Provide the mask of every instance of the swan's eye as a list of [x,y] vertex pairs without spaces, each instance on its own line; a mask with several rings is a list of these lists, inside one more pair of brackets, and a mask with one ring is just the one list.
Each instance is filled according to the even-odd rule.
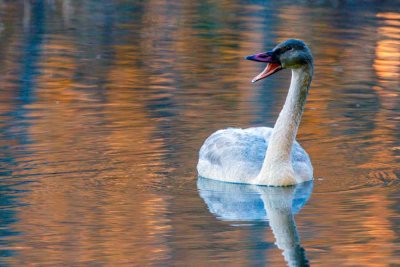
[[280,50],[281,54],[291,50],[294,48],[287,46],[280,49],[282,50],[281,51]]

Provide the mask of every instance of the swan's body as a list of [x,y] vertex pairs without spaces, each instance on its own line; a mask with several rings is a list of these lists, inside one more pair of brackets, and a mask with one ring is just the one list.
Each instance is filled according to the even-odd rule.
[[310,51],[304,43],[298,40],[289,40],[280,44],[273,51],[248,57],[249,59],[268,63],[266,69],[253,80],[253,82],[264,78],[284,68],[292,68],[292,74],[291,84],[285,104],[274,127],[270,128],[263,127],[244,129],[227,129],[217,131],[208,138],[200,149],[199,160],[197,167],[199,175],[203,177],[228,182],[277,186],[286,186],[313,180],[313,170],[309,156],[305,151],[295,140],[312,77],[313,71],[313,61]]
[[[200,176],[213,178],[217,180],[228,182],[250,184],[264,184],[261,182],[257,183],[257,178],[262,168],[269,142],[273,129],[268,127],[256,127],[246,129],[230,128],[218,131],[212,134],[205,142],[200,151],[200,156],[197,168]],[[295,141],[292,148],[292,165],[296,181],[298,183],[312,179],[313,170],[309,156],[299,143]]]

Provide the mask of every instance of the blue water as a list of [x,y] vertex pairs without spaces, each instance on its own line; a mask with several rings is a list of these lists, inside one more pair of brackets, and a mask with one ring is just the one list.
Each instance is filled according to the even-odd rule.
[[[99,1],[39,0],[35,1],[0,1],[0,266],[307,266],[400,266],[400,166],[400,4],[396,1],[206,1],[195,2],[147,1]],[[315,171],[314,183],[287,189],[277,189],[219,183],[208,180],[198,180],[196,169],[198,151],[206,137],[218,129],[230,127],[273,126],[285,98],[291,74],[285,70],[256,84],[250,81],[262,69],[262,65],[243,60],[244,56],[271,49],[275,44],[288,38],[300,38],[310,45],[315,59],[315,74],[297,139],[310,155]]]

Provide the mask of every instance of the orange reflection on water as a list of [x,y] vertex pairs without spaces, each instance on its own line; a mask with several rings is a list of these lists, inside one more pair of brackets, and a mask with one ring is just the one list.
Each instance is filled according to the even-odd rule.
[[[290,72],[284,71],[255,85],[249,82],[263,66],[243,60],[243,56],[272,48],[275,43],[287,38],[301,38],[311,45],[315,58],[315,75],[298,138],[312,157],[316,175],[315,192],[311,201],[297,217],[299,232],[304,234],[303,243],[311,262],[319,266],[346,265],[380,266],[400,263],[396,258],[398,206],[395,189],[367,187],[371,185],[395,184],[398,179],[396,157],[398,149],[398,90],[400,66],[399,12],[383,12],[370,16],[360,9],[350,15],[338,7],[286,4],[278,3],[261,5],[230,1],[183,2],[143,1],[134,6],[118,1],[108,1],[104,4],[74,1],[47,1],[44,33],[32,37],[26,35],[37,26],[30,10],[35,6],[26,1],[24,26],[19,4],[5,1],[9,14],[0,18],[5,25],[0,34],[0,62],[4,71],[0,72],[2,129],[4,180],[26,181],[16,199],[22,203],[14,216],[16,220],[1,229],[11,228],[20,234],[8,238],[19,242],[7,246],[19,252],[9,258],[15,266],[33,263],[55,265],[94,264],[114,266],[181,265],[203,266],[209,264],[263,265],[283,262],[282,253],[271,245],[276,241],[263,227],[233,227],[217,220],[210,214],[196,191],[196,165],[198,149],[205,138],[215,130],[232,126],[273,125],[286,95]],[[32,87],[22,86],[25,73],[32,69],[39,70],[29,78]],[[23,89],[34,94],[33,100],[23,102]],[[39,51],[33,58],[29,44]],[[34,41],[37,36],[44,38],[36,47]]]
[[[376,57],[374,61],[374,67],[378,76],[379,77],[385,80],[389,80],[394,86],[399,84],[400,78],[400,13],[389,12],[387,13],[378,13],[377,16],[381,21],[383,25],[378,28],[378,34],[380,39],[376,46]],[[398,96],[396,94],[392,96]]]

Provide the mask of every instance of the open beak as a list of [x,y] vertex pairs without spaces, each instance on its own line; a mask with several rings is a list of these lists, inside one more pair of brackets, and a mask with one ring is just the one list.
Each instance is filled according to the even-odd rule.
[[249,56],[248,55],[245,59],[254,61],[259,62],[263,62],[267,63],[267,65],[265,69],[259,74],[255,77],[254,77],[252,81],[253,83],[260,80],[265,78],[277,72],[282,69],[281,63],[280,63],[279,59],[277,59],[273,51],[267,51],[269,52],[265,52]]

